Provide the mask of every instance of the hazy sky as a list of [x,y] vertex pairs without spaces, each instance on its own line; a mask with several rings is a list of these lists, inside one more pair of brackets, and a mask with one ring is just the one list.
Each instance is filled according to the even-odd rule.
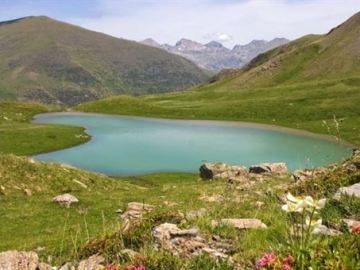
[[360,0],[195,0],[79,0],[0,0],[0,21],[32,15],[44,15],[119,37],[135,40],[140,40],[151,37],[162,43],[174,44],[177,40],[184,37],[202,42],[213,40],[221,41],[225,46],[231,47],[235,44],[243,44],[255,39],[271,39],[275,37],[283,37],[294,39],[309,33],[325,33],[329,30],[360,10]]

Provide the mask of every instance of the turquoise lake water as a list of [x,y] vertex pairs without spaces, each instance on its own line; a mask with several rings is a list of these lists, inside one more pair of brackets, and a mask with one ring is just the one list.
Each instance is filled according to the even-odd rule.
[[71,165],[88,170],[113,175],[138,175],[156,172],[196,172],[203,162],[223,162],[231,164],[239,164],[247,166],[263,162],[286,162],[290,170],[301,168],[310,168],[329,164],[349,156],[351,152],[351,147],[319,136],[271,127],[260,126],[243,123],[235,123],[203,121],[168,120],[145,118],[73,113],[39,114],[33,122],[40,123],[65,124],[85,127],[92,138],[91,142],[71,148],[35,156],[37,160],[57,162]]

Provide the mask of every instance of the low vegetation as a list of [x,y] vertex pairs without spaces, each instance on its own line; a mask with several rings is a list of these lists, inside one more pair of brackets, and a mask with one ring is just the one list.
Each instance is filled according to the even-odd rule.
[[34,115],[51,111],[60,108],[52,108],[41,105],[25,103],[0,102],[0,154],[12,153],[19,155],[30,155],[52,151],[76,145],[87,141],[91,138],[84,132],[84,128],[80,127],[74,127],[54,125],[50,125],[34,124],[30,123]]
[[315,81],[261,88],[246,88],[242,89],[233,83],[233,79],[228,79],[180,93],[167,94],[139,97],[121,96],[84,104],[77,106],[76,109],[82,111],[114,114],[146,116],[170,118],[228,120],[256,122],[283,126],[336,136],[355,144],[360,144],[360,109],[358,105],[360,101],[360,79],[352,79],[321,81]]

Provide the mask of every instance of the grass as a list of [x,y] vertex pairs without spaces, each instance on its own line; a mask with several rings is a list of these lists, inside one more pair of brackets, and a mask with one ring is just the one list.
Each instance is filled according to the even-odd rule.
[[[360,145],[360,109],[358,105],[360,101],[360,79],[356,78],[337,80],[313,81],[272,87],[256,88],[241,88],[234,84],[233,79],[226,79],[209,85],[197,87],[185,92],[138,97],[120,96],[79,105],[75,109],[81,111],[114,114],[170,118],[230,120],[254,122],[277,125],[306,130],[318,133],[336,135],[356,145]],[[334,116],[340,123],[340,134],[337,134],[334,121]]]
[[[146,257],[147,269],[167,269],[171,264],[174,269],[209,269],[202,265],[216,264],[213,269],[227,269],[208,258],[178,259],[165,252],[156,252],[153,247],[154,243],[151,235],[152,227],[163,222],[175,222],[186,228],[196,226],[207,239],[217,235],[232,242],[234,260],[246,269],[251,269],[255,261],[265,252],[285,248],[287,235],[285,214],[281,210],[278,197],[286,192],[290,179],[273,179],[257,184],[250,189],[236,189],[227,185],[224,181],[199,181],[197,174],[160,174],[132,177],[109,178],[103,175],[91,173],[66,166],[36,162],[30,162],[28,158],[11,155],[0,155],[0,214],[2,218],[0,250],[16,249],[23,250],[37,250],[44,260],[50,254],[53,258],[52,263],[57,265],[64,261],[75,260],[86,257],[96,252],[104,255],[108,261],[120,260],[123,264],[131,261],[118,255],[121,249],[129,248],[139,252]],[[126,233],[120,233],[121,221],[116,213],[117,209],[126,209],[126,204],[131,201],[150,203],[156,206],[156,211],[144,217],[143,222]],[[322,214],[324,221],[331,226],[340,223],[340,219],[345,217],[360,218],[359,206],[360,200],[348,198],[339,203],[335,201],[328,203]],[[212,221],[222,218],[260,218],[269,228],[265,230],[238,231],[228,225],[214,228],[210,225]],[[318,180],[317,185],[321,191],[321,186],[331,180],[333,191],[327,194],[330,198],[338,186],[359,181],[359,173],[349,176],[343,167],[339,166],[337,173]],[[51,201],[54,196],[67,191],[79,198],[80,203],[67,209],[59,206]],[[206,209],[205,216],[186,221],[178,212],[185,213],[202,208]],[[202,194],[211,195],[216,194],[224,196],[224,201],[210,203],[199,199]],[[312,186],[305,185],[294,187],[293,192],[299,194],[316,194]],[[265,202],[262,208],[254,207],[257,201]],[[30,190],[32,195],[27,197],[25,189]],[[337,243],[332,243],[334,249],[338,248]],[[343,258],[350,255],[345,252]]]
[[41,105],[24,103],[0,102],[0,154],[6,154],[11,153],[19,155],[30,155],[53,151],[83,143],[89,140],[89,136],[86,135],[83,127],[74,127],[54,125],[31,124],[30,122],[33,116],[36,114],[47,112],[57,108],[51,108]]

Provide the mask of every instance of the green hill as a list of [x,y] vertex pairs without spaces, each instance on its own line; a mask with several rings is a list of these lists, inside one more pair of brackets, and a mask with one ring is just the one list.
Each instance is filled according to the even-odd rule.
[[154,93],[179,90],[204,82],[207,78],[206,73],[189,61],[181,57],[170,54],[159,49],[143,45],[130,41],[87,30],[76,26],[54,20],[47,17],[28,17],[0,23],[0,99],[39,101],[43,103],[75,104],[108,96],[120,94],[136,94]]
[[286,126],[339,136],[356,144],[360,144],[360,70],[360,12],[341,25],[325,35],[309,35],[257,57],[247,66],[241,70],[221,73],[213,83],[193,88],[183,92],[136,98],[126,97],[118,97],[81,105],[77,109],[81,111],[152,116],[174,118],[237,120],[254,122],[267,123]]

